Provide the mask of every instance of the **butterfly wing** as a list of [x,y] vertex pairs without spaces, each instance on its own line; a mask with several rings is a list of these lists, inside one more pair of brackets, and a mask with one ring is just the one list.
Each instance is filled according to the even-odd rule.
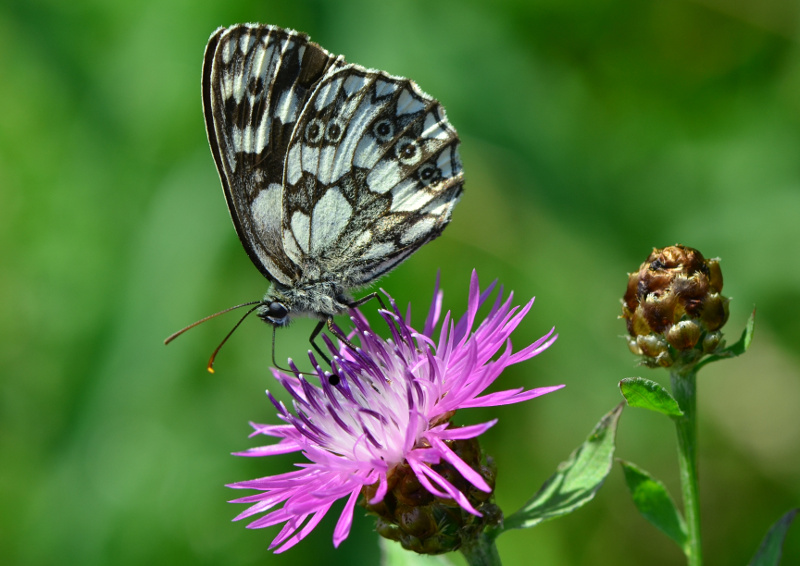
[[230,214],[239,237],[251,260],[269,280],[289,286],[300,277],[302,269],[284,252],[281,233],[284,165],[289,143],[299,115],[317,83],[330,70],[344,65],[344,61],[311,42],[305,34],[267,25],[241,24],[226,28],[219,28],[210,38],[205,53],[202,84],[204,111],[208,138],[222,183]]
[[322,277],[334,273],[345,288],[365,285],[396,266],[424,244],[439,235],[448,223],[463,186],[462,168],[457,149],[459,140],[455,130],[447,120],[442,106],[410,80],[354,65],[348,65],[328,72],[316,87],[306,103],[292,134],[284,169],[283,247],[292,262],[304,266],[306,277]]

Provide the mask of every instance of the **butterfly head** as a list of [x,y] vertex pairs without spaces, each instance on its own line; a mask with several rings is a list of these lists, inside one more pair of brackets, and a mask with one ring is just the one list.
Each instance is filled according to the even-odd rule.
[[284,326],[288,325],[290,318],[290,311],[284,303],[273,298],[267,297],[257,309],[257,316],[265,322],[275,326]]

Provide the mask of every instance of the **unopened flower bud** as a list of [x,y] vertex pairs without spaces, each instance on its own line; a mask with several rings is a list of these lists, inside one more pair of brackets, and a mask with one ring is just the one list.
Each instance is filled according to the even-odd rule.
[[702,328],[698,322],[691,320],[683,320],[669,328],[666,334],[666,341],[676,349],[681,351],[690,349],[696,346],[702,333]]
[[637,272],[630,274],[623,302],[623,314],[629,334],[628,345],[632,352],[641,356],[645,365],[668,367],[695,363],[705,354],[712,353],[722,346],[722,336],[719,330],[727,321],[729,300],[721,295],[723,278],[717,259],[706,260],[699,251],[682,245],[676,245],[653,251]]
[[711,353],[715,351],[720,347],[724,345],[722,338],[722,333],[718,331],[706,334],[702,342],[702,348],[705,353]]

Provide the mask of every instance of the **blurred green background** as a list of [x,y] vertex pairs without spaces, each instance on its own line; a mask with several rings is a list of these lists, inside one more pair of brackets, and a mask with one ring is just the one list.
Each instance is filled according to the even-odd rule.
[[[254,20],[298,29],[349,61],[411,77],[444,104],[461,137],[467,189],[445,234],[380,282],[402,304],[412,301],[420,324],[440,268],[447,309],[464,309],[470,270],[477,268],[484,284],[497,277],[523,301],[536,294],[538,302],[516,335],[517,347],[529,343],[555,324],[561,338],[548,352],[503,374],[503,386],[566,384],[566,389],[520,406],[460,412],[458,424],[501,418],[482,443],[499,465],[497,501],[509,513],[521,505],[620,398],[616,383],[637,374],[666,383],[666,374],[637,367],[622,338],[624,323],[617,319],[627,277],[654,247],[681,242],[722,259],[726,295],[733,298],[727,336],[735,341],[752,307],[759,307],[755,343],[746,357],[709,366],[700,380],[700,458],[705,548],[709,564],[745,564],[771,523],[800,500],[800,261],[800,94],[799,3],[779,0],[444,1],[376,2],[372,0],[204,1],[5,0],[0,6],[0,355],[0,555],[4,564],[315,564],[377,564],[380,555],[371,520],[358,509],[350,538],[335,552],[330,544],[339,505],[308,539],[283,556],[270,555],[266,547],[278,528],[252,532],[229,520],[243,508],[225,502],[236,495],[223,484],[289,470],[294,458],[246,459],[228,455],[254,445],[247,422],[277,422],[262,391],[276,385],[268,372],[270,330],[252,317],[221,352],[214,376],[204,371],[207,357],[236,319],[233,314],[202,325],[166,348],[161,341],[171,332],[211,312],[262,296],[268,286],[244,254],[230,222],[204,131],[200,98],[200,70],[206,39],[219,26]],[[617,467],[593,503],[565,518],[499,538],[505,564],[681,564],[678,548],[637,515]],[[676,498],[679,490],[673,428],[665,418],[628,409],[620,422],[618,454],[662,478]],[[280,353],[302,359],[313,322],[303,319],[278,336]],[[792,527],[783,564],[800,563],[800,526]]]

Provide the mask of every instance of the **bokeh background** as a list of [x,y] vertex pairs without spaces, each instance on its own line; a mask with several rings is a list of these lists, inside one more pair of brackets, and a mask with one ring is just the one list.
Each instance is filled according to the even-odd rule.
[[[358,509],[350,538],[335,552],[330,543],[339,505],[305,542],[281,556],[266,551],[278,528],[252,532],[229,520],[243,508],[225,502],[236,495],[223,484],[288,470],[294,458],[246,459],[228,455],[251,446],[248,421],[277,422],[263,391],[276,385],[269,373],[271,330],[252,317],[219,355],[216,375],[205,372],[207,356],[235,321],[235,314],[206,323],[165,348],[165,336],[206,314],[262,296],[268,286],[245,255],[231,225],[204,132],[199,85],[204,44],[216,26],[256,20],[299,29],[347,60],[412,78],[444,104],[461,137],[467,189],[445,234],[379,283],[403,304],[411,300],[420,323],[437,273],[440,269],[447,307],[462,311],[473,267],[485,283],[497,278],[523,302],[535,294],[538,302],[516,335],[516,345],[528,344],[555,324],[561,338],[547,353],[504,374],[503,386],[566,384],[566,389],[520,406],[461,412],[458,424],[501,418],[482,443],[500,466],[497,501],[509,513],[525,501],[620,398],[616,383],[636,374],[666,382],[666,373],[639,368],[625,346],[619,303],[627,277],[654,247],[684,242],[722,260],[726,295],[733,298],[727,336],[735,341],[754,305],[758,307],[756,340],[746,357],[709,366],[700,378],[700,458],[705,548],[709,564],[745,564],[771,523],[800,501],[800,262],[800,65],[798,2],[786,0],[615,0],[600,3],[581,0],[261,1],[146,0],[135,2],[36,0],[5,0],[0,6],[0,549],[3,564],[377,564],[380,555],[371,520]],[[637,515],[617,467],[593,503],[566,518],[501,536],[498,547],[506,564],[681,564],[678,548]],[[673,430],[667,419],[628,408],[620,423],[618,455],[649,470],[680,496]],[[278,336],[280,353],[302,359],[313,321],[300,321]],[[800,563],[800,526],[790,530],[784,564]]]

